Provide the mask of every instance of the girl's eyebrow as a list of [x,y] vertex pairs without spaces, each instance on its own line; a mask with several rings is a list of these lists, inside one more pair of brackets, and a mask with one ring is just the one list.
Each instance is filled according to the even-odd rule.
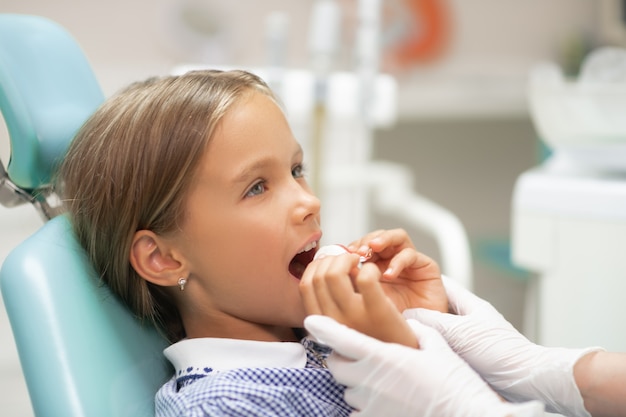
[[272,157],[264,157],[256,160],[252,163],[243,167],[240,171],[235,177],[233,182],[238,183],[244,183],[248,182],[251,178],[255,176],[255,172],[262,170],[272,164]]
[[[234,178],[233,183],[245,183],[249,181],[254,176],[257,171],[262,170],[270,166],[275,163],[275,158],[271,156],[267,156],[255,160],[250,164],[244,166]],[[298,144],[296,149],[293,155],[292,159],[298,159],[303,156],[303,152],[302,147]]]

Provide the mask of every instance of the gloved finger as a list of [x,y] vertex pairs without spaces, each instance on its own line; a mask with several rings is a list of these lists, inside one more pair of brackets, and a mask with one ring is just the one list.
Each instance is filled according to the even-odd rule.
[[[491,323],[490,326],[495,327],[509,324],[496,311],[497,317],[490,314],[482,314],[484,310],[482,310],[478,313],[472,313],[472,316],[464,316],[447,313],[443,313],[429,309],[419,308],[408,309],[403,312],[404,319],[413,319],[433,328],[437,331],[451,344],[457,345],[462,342],[462,335],[473,327],[475,333],[481,327],[480,323]],[[468,339],[464,342],[470,342]],[[475,343],[480,342],[477,339]]]
[[339,323],[330,317],[318,315],[310,315],[305,318],[304,325],[307,331],[321,343],[330,347],[337,353],[350,359],[355,360],[359,360],[366,356],[382,342],[370,337]]
[[447,342],[441,334],[435,329],[419,322],[413,319],[409,319],[407,322],[413,331],[418,340],[420,350],[436,349],[443,350],[441,349],[450,350]]
[[452,311],[459,315],[467,315],[479,310],[482,309],[488,308],[487,305],[490,306],[487,302],[474,294],[449,277],[442,276],[442,281],[446,291],[451,311]]
[[[363,363],[363,360],[354,360],[340,354],[335,350],[326,360],[328,368],[337,382],[347,387],[351,387],[355,388],[361,386],[365,379],[371,376],[372,372],[371,366]],[[356,406],[356,405],[349,402],[351,405]]]
[[451,310],[455,312],[459,315],[470,315],[494,322],[510,325],[506,319],[502,315],[491,303],[479,297],[456,282],[448,277],[442,276],[442,280],[447,293]]
[[421,308],[406,309],[402,314],[406,320],[411,319],[418,321],[423,324],[431,327],[440,333],[445,334],[446,330],[452,320],[453,321],[459,318],[459,316],[455,316],[451,314],[438,312],[440,311]]

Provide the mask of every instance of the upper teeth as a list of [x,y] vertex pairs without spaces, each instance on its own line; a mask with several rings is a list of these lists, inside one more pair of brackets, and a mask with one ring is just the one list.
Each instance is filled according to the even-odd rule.
[[308,244],[299,252],[297,253],[302,253],[310,250],[316,247],[317,245],[317,241],[313,241]]

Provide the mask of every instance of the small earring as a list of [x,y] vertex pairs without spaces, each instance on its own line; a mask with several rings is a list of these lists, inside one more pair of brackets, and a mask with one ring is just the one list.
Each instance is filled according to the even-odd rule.
[[178,280],[178,284],[180,288],[180,291],[184,291],[184,288],[186,284],[187,280],[186,278],[182,278],[182,277]]

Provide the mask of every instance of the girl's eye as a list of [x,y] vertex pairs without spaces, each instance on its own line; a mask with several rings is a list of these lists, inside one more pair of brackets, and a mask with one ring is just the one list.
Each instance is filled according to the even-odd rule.
[[304,177],[305,171],[303,164],[298,164],[292,168],[292,176],[295,178],[300,178]]
[[251,197],[262,194],[265,190],[265,183],[264,181],[260,181],[256,183],[246,192],[245,197]]

